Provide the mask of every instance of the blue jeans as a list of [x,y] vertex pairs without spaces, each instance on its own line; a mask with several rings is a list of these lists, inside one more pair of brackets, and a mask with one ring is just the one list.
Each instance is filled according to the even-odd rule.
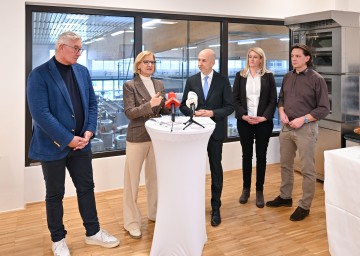
[[62,202],[65,192],[65,168],[67,168],[71,177],[77,193],[78,205],[79,211],[83,221],[83,224],[86,230],[86,236],[91,236],[97,233],[100,229],[97,213],[94,192],[94,188],[92,162],[92,155],[91,150],[83,151],[75,150],[77,151],[71,151],[65,158],[53,161],[41,161],[46,188],[46,204],[47,222],[51,235],[52,242],[56,242],[62,240],[66,235],[66,231],[63,222],[63,206]]

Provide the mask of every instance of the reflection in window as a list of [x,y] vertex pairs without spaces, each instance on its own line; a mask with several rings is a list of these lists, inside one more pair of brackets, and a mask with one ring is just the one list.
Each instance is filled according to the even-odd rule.
[[[228,74],[230,82],[233,85],[236,73],[245,67],[246,63],[246,55],[248,50],[253,47],[259,47],[263,49],[267,58],[267,68],[274,73],[278,94],[279,94],[283,76],[288,72],[289,63],[288,62],[289,46],[287,41],[282,39],[288,37],[288,30],[285,26],[247,24],[229,23],[229,30],[228,53]],[[235,112],[228,119],[228,137],[234,137],[239,136],[236,123]],[[274,124],[274,131],[279,131],[281,126],[278,111],[277,109],[273,120]]]
[[[181,101],[186,79],[190,76],[194,75],[199,72],[197,64],[198,52],[213,45],[218,45],[214,48],[218,59],[220,56],[219,52],[220,38],[220,22],[212,22],[177,20],[143,19],[143,45],[144,50],[149,50],[155,53],[157,60],[155,77],[163,81],[166,92],[175,92]],[[219,72],[219,62],[217,58],[214,69]]]

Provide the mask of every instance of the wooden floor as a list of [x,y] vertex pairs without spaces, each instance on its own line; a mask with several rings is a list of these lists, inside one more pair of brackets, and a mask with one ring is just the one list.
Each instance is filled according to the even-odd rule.
[[[309,217],[299,222],[290,222],[289,217],[296,207],[301,194],[301,177],[300,173],[295,173],[295,186],[293,195],[294,205],[291,209],[286,207],[258,209],[255,205],[255,191],[252,191],[249,202],[241,206],[238,201],[242,189],[241,170],[224,172],[224,186],[222,200],[223,205],[221,209],[222,221],[221,225],[217,227],[212,227],[209,222],[210,202],[209,204],[210,179],[207,175],[206,208],[207,230],[208,240],[203,251],[203,256],[236,256],[243,255],[256,256],[264,255],[268,256],[287,255],[329,255],[325,219],[323,183],[318,182],[316,186],[316,193]],[[109,191],[96,194],[98,213],[101,226],[121,240],[120,246],[112,249],[106,249],[96,246],[89,246],[84,243],[84,229],[77,208],[76,198],[65,198],[64,203],[65,212],[64,221],[68,232],[67,241],[72,255],[137,255],[142,256],[149,255],[154,227],[155,224],[146,219],[146,191],[142,186],[139,191],[139,205],[144,216],[142,230],[144,235],[140,240],[131,239],[123,229],[122,208],[122,190]],[[50,235],[46,224],[45,203],[34,203],[27,206],[25,210],[0,214],[0,255],[4,256],[15,255],[52,255]],[[278,165],[268,165],[265,186],[265,201],[270,200],[276,197],[279,193],[280,174]]]

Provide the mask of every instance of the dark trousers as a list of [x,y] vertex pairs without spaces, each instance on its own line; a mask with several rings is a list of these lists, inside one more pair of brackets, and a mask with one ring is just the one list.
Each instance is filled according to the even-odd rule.
[[220,209],[221,205],[221,198],[223,183],[223,171],[221,162],[222,158],[222,152],[223,140],[216,140],[211,136],[209,140],[207,149],[208,153],[210,167],[211,175],[211,195],[212,193],[211,201],[211,205],[213,210],[217,210]]
[[72,151],[63,159],[52,161],[45,161],[41,162],[46,188],[46,205],[47,221],[51,236],[52,241],[56,242],[66,237],[66,231],[63,222],[63,205],[62,201],[65,193],[65,167],[67,168],[71,177],[77,193],[78,205],[79,211],[83,221],[83,224],[86,230],[86,236],[91,236],[97,233],[100,229],[97,214],[94,192],[94,188],[92,164],[92,155],[91,150],[85,151],[75,150],[77,151]]
[[266,163],[266,159],[267,151],[269,140],[271,136],[273,128],[273,124],[272,120],[259,123],[259,124],[252,125],[242,120],[237,120],[237,126],[240,137],[240,141],[242,148],[243,155],[242,159],[243,175],[243,188],[251,189],[252,166],[253,150],[254,138],[255,140],[256,164],[256,191],[263,191],[263,187],[265,179]]

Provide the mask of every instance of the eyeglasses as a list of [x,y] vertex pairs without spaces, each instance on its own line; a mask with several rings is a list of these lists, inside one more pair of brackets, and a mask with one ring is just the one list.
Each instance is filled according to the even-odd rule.
[[151,61],[146,60],[142,61],[143,63],[143,64],[147,65],[152,64],[152,65],[156,64],[156,61]]
[[71,45],[64,44],[64,45],[69,47],[72,48],[73,48],[75,54],[76,53],[77,54],[78,53],[83,54],[81,53],[85,50],[83,48],[79,48],[75,46],[76,47],[72,46],[69,46]]

